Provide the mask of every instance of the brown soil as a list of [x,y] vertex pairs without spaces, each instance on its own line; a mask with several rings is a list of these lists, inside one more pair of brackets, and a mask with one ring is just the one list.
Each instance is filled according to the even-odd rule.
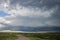
[[29,38],[22,35],[17,35],[17,39],[18,38],[17,40],[30,40]]

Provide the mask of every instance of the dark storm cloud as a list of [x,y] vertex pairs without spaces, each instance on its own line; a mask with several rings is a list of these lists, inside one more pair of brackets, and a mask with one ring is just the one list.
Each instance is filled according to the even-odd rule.
[[[24,30],[24,29],[27,29],[28,30],[29,28],[31,28],[32,31],[34,29],[35,30],[35,29],[37,30],[40,31],[40,28],[41,30],[47,30],[48,31],[48,30],[53,30],[54,31],[56,29],[57,30],[58,28],[56,29],[56,27],[59,27],[60,30],[60,0],[9,0],[9,5],[8,5],[9,7],[8,8],[11,8],[12,11],[11,13],[17,12],[15,13],[17,16],[16,17],[10,17],[11,18],[7,17],[7,18],[5,18],[6,20],[12,21],[12,23],[11,24],[2,24],[5,25],[7,27],[1,28],[6,30],[6,29],[12,30],[13,29],[13,30],[17,30],[21,28],[21,25],[22,25],[23,28],[22,28]],[[30,7],[36,9],[36,8],[39,8],[37,10],[30,9]],[[14,25],[17,24],[18,27],[12,25]],[[30,26],[30,27],[24,27],[26,25],[26,26],[28,25],[28,26]],[[30,17],[31,15],[30,14],[32,14],[33,17]],[[21,7],[21,9],[18,9],[19,7]],[[31,11],[32,10],[33,13],[30,13]],[[7,4],[5,4],[5,8]],[[22,10],[22,12],[18,12]],[[17,5],[19,6],[16,8]],[[38,14],[38,17],[36,16]],[[36,26],[36,27],[33,27],[33,26]],[[53,12],[50,11],[52,10]],[[15,7],[16,9],[14,9]],[[17,11],[16,9],[18,9]],[[28,13],[28,15],[26,13]],[[26,14],[25,16],[24,14]],[[13,22],[12,20],[14,20]],[[47,28],[46,26],[48,26]],[[23,7],[24,7],[24,10]],[[35,15],[35,18],[34,15]],[[25,12],[27,12],[25,13]],[[21,14],[19,15],[19,14]],[[27,16],[29,16],[27,17]],[[13,24],[11,25],[11,24]],[[20,25],[20,24],[22,24]],[[46,28],[44,29],[44,28]],[[6,0],[7,1],[7,0]],[[9,9],[10,10],[10,9]],[[29,9],[30,9],[30,10]],[[42,11],[43,10],[43,11]],[[54,10],[54,11],[53,10]],[[46,11],[46,12],[45,12]],[[18,15],[17,14],[18,14]],[[48,15],[47,14],[48,14]],[[51,14],[51,15],[50,15]],[[50,16],[49,15],[50,15]],[[32,26],[33,25],[33,26]],[[31,27],[32,26],[32,27]],[[39,26],[39,27],[38,27]],[[55,27],[55,28],[54,28]],[[19,31],[20,31],[20,30]]]
[[60,0],[12,0],[11,3],[11,4],[16,5],[14,4],[18,4],[28,7],[26,6],[38,7],[40,8],[46,6],[46,8],[50,9],[51,8],[56,6],[60,6]]
[[55,19],[53,18],[60,19],[59,16],[60,18],[60,0],[12,0],[11,3],[11,5],[15,5],[16,7],[16,3],[17,4],[27,7],[36,7],[44,9],[42,8],[45,7],[45,10],[48,10],[55,7],[57,8],[56,12],[55,10],[51,17],[51,18]]

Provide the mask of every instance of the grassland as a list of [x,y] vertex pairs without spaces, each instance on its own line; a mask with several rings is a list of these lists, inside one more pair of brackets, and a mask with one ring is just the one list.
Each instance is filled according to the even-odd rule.
[[0,40],[17,40],[17,35],[22,35],[26,37],[30,38],[30,40],[60,40],[60,33],[18,33],[6,32],[0,32]]

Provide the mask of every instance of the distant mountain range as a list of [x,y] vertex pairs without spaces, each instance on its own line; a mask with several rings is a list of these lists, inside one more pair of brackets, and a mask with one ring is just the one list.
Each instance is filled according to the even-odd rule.
[[22,31],[31,32],[35,32],[46,31],[55,31],[59,32],[60,31],[60,27],[55,26],[51,27],[50,26],[48,27],[43,26],[45,27],[31,27],[19,26],[13,26],[7,27],[9,26],[5,27],[1,29],[0,30],[7,30],[18,31]]

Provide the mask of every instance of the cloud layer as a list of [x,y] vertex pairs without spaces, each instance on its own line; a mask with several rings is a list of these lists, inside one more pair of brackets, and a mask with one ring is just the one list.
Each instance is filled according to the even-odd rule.
[[[59,12],[60,8],[60,0],[0,0],[0,10],[2,10],[8,14],[12,14],[10,16],[6,16],[1,18],[0,16],[0,24],[5,26],[6,27],[8,25],[15,26],[29,26],[34,27],[41,26],[39,27],[44,26],[60,26],[60,17],[59,19],[60,15],[60,10]],[[0,26],[0,27],[4,27],[2,26]],[[6,25],[4,25],[5,23]]]

